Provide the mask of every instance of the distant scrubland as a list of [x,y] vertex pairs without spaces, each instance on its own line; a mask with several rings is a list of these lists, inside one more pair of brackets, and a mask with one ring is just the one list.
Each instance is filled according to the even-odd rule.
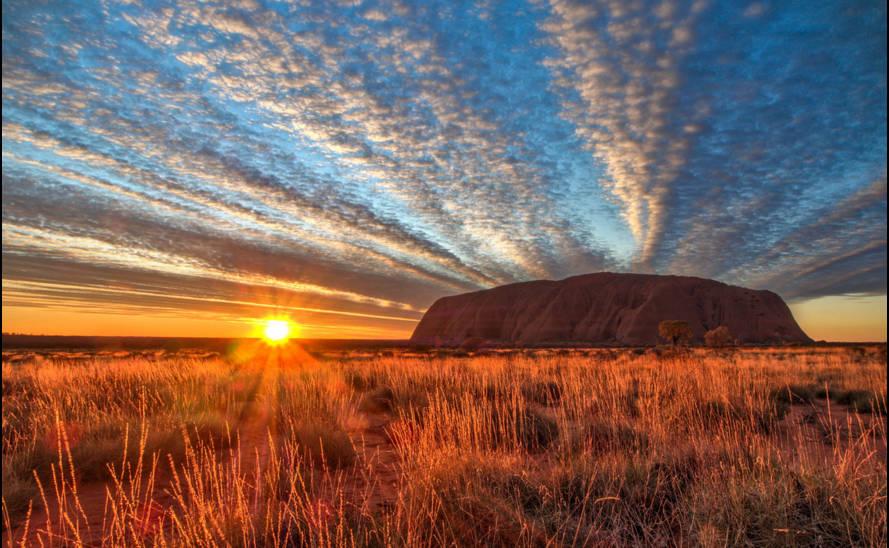
[[227,354],[150,352],[108,354],[3,352],[3,515],[5,544],[144,546],[149,545],[475,546],[706,545],[886,545],[886,346],[629,350],[583,349],[440,353],[357,351],[312,356],[293,344],[280,349],[244,348]]

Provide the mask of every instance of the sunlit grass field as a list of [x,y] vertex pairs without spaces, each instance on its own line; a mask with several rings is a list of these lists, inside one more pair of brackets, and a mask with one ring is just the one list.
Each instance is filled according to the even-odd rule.
[[170,354],[98,357],[57,353],[47,358],[15,361],[3,355],[3,523],[5,544],[140,546],[144,545],[331,546],[873,545],[886,544],[886,347],[662,350],[549,350],[469,353],[359,352],[313,356],[291,345],[225,356]]

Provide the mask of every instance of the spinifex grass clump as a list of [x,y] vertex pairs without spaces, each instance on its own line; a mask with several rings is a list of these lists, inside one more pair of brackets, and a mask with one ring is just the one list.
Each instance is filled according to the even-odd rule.
[[58,360],[3,365],[3,503],[4,543],[129,546],[165,545],[316,546],[423,545],[477,546],[700,545],[884,545],[886,541],[886,360],[882,349],[781,348],[657,353],[614,350],[499,352],[480,350],[473,355],[411,354],[317,362],[199,360],[168,355],[156,359]]

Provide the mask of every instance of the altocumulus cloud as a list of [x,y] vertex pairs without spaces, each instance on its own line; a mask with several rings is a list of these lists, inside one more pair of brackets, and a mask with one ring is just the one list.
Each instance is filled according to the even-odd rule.
[[753,3],[725,2],[553,2],[494,3],[257,2],[181,3],[148,2],[3,3],[3,305],[172,311],[199,308],[232,316],[255,314],[250,308],[279,305],[357,318],[412,322],[436,296],[530,278],[558,277],[601,269],[694,274],[778,291],[791,300],[849,293],[886,294],[886,7],[880,2]]

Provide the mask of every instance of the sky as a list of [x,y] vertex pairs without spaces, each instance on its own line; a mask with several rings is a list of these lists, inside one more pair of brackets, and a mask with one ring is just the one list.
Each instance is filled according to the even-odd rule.
[[693,275],[781,294],[810,337],[829,340],[886,340],[887,254],[886,2],[880,1],[788,2],[496,1],[458,2],[200,2],[4,0],[2,6],[2,273],[3,331],[48,334],[195,336],[243,336],[267,315],[291,317],[304,337],[404,339],[436,298],[512,282],[604,271]]

